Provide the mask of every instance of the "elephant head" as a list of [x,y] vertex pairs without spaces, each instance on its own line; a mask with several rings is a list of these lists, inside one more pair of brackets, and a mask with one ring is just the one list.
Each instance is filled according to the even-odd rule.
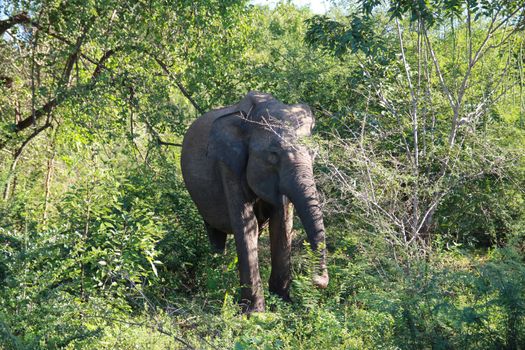
[[303,140],[310,135],[315,123],[313,114],[308,106],[303,104],[287,105],[275,99],[271,95],[251,91],[240,103],[215,120],[211,129],[208,148],[208,157],[213,157],[227,165],[243,184],[246,190],[267,203],[277,206],[287,197],[293,204],[306,232],[311,249],[318,254],[320,263],[319,270],[314,276],[313,283],[325,289],[329,281],[326,266],[325,231],[321,209],[312,169],[313,158]]

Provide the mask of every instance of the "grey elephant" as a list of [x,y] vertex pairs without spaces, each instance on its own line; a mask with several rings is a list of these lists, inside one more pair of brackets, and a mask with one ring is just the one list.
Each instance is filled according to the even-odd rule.
[[321,210],[312,170],[312,156],[301,140],[310,135],[314,124],[314,117],[309,107],[303,104],[287,105],[275,99],[272,95],[258,92],[249,92],[238,104],[208,112],[193,122],[183,140],[181,163],[183,178],[190,194],[204,220],[211,246],[218,251],[224,251],[227,235],[233,234],[236,246],[241,286],[241,303],[245,312],[264,311],[265,305],[258,264],[258,243],[259,231],[268,224],[271,244],[271,273],[269,284],[269,291],[288,301],[291,281],[291,234],[293,218],[293,204],[304,227],[312,250],[318,254],[320,265],[313,277],[314,285],[326,289],[329,279],[326,267],[325,232]]

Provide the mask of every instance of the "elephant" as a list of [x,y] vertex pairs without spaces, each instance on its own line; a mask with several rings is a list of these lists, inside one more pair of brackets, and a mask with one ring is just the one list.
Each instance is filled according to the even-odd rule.
[[181,170],[186,187],[204,221],[211,247],[218,252],[224,252],[228,233],[233,235],[235,240],[241,288],[241,304],[244,312],[264,312],[265,303],[259,270],[258,253],[259,232],[265,227],[269,226],[271,258],[271,275],[269,281],[269,291],[288,301],[291,282],[291,254],[293,211],[294,206],[302,223],[312,250],[319,257],[313,277],[313,284],[320,288],[326,288],[329,280],[326,264],[325,230],[321,208],[312,170],[313,156],[302,140],[310,136],[315,123],[313,114],[306,104],[286,105],[269,94],[251,91],[237,104],[207,112],[193,122],[184,136],[181,154]]

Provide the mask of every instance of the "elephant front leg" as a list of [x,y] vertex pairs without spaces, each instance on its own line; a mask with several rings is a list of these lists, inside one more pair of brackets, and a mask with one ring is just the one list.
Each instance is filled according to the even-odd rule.
[[231,225],[235,240],[238,259],[238,265],[241,287],[241,304],[244,312],[264,311],[265,307],[264,296],[259,272],[258,257],[258,223],[253,209],[253,205],[244,198],[243,191],[237,183],[229,170],[223,168],[223,183],[225,190]]
[[251,218],[245,222],[244,229],[234,232],[238,257],[238,267],[240,276],[241,288],[241,304],[244,312],[264,311],[265,305],[262,285],[259,272],[257,244],[258,234],[257,222],[253,216],[253,221]]
[[282,205],[276,208],[271,215],[269,227],[271,244],[271,274],[269,282],[269,291],[280,296],[284,301],[290,301],[289,291],[291,280],[291,265],[290,261],[291,255],[291,249],[293,217],[293,208],[286,198],[283,197],[283,201]]

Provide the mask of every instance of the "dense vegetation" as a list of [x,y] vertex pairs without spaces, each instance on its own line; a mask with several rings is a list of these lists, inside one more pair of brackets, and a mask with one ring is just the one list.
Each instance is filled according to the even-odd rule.
[[[391,0],[340,1],[327,16],[316,16],[287,2],[272,8],[254,6],[243,0],[218,1],[13,0],[0,3],[0,348],[11,349],[379,349],[522,349],[525,345],[525,105],[524,85],[525,5],[520,1],[497,0],[421,1]],[[187,127],[202,111],[237,102],[248,90],[265,90],[286,103],[306,102],[314,109],[318,123],[312,147],[318,152],[315,170],[324,205],[331,281],[328,290],[313,289],[309,277],[313,262],[299,224],[295,227],[292,304],[267,295],[268,312],[247,317],[239,313],[235,249],[230,238],[226,255],[211,254],[202,222],[182,183],[179,161],[181,139]],[[262,233],[260,247],[262,278],[269,279],[269,235]]]

